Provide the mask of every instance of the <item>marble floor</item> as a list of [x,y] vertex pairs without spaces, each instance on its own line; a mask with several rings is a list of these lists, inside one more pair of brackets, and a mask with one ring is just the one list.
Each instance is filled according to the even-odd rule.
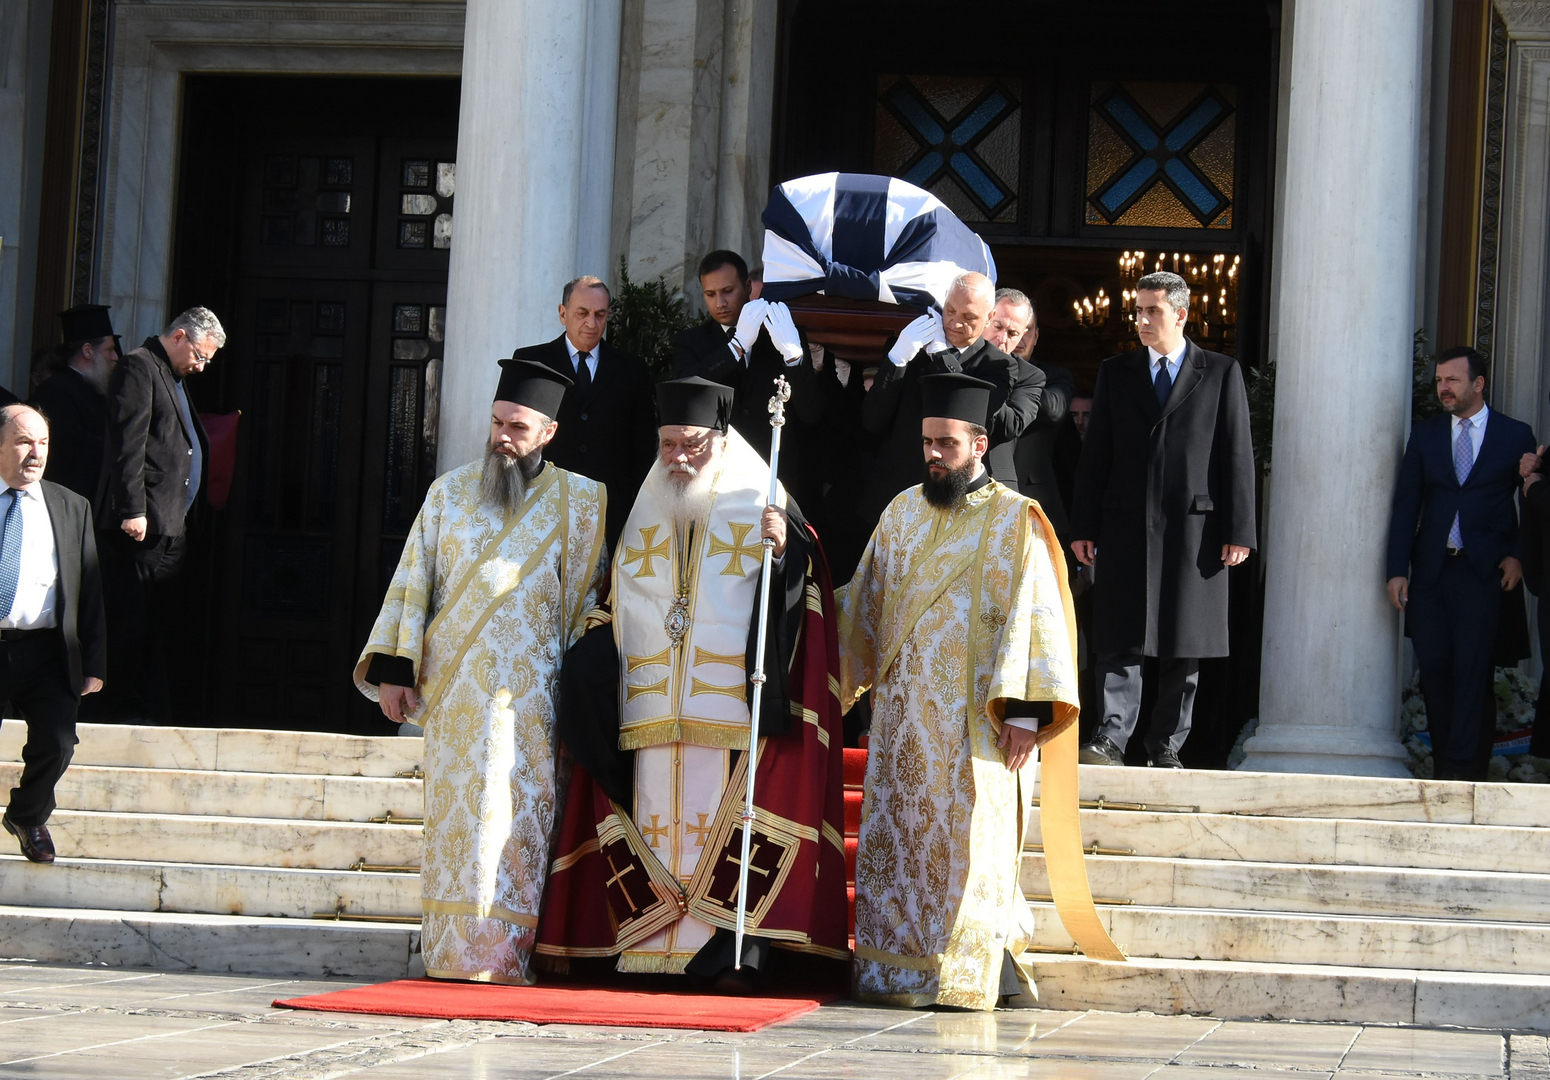
[[566,1076],[728,1080],[881,1077],[891,1080],[1033,1080],[1312,1080],[1415,1077],[1550,1080],[1550,1057],[1545,1036],[1351,1025],[1220,1021],[1187,1017],[1032,1010],[980,1014],[916,1011],[836,1004],[754,1034],[417,1020],[357,1015],[296,1013],[269,1008],[271,1000],[360,984],[345,980],[275,980],[249,976],[172,974],[121,968],[51,966],[0,960],[0,1079],[229,1077],[233,1080],[310,1080],[362,1076],[377,1080],[520,1080]]

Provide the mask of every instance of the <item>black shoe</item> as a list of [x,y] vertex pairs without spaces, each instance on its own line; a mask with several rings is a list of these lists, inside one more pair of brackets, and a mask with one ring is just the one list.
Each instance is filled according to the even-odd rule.
[[1182,769],[1182,764],[1176,752],[1168,748],[1164,748],[1149,756],[1149,766],[1157,768]]
[[1106,736],[1096,735],[1080,748],[1079,764],[1120,766],[1124,764],[1122,749]]
[[18,825],[6,814],[0,820],[6,830],[18,839],[22,853],[30,861],[43,864],[52,863],[55,859],[55,850],[46,824],[31,827]]

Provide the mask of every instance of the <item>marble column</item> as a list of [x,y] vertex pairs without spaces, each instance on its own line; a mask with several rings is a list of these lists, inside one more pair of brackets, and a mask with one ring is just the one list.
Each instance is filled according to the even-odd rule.
[[1243,769],[1404,776],[1404,751],[1398,739],[1400,618],[1386,598],[1384,563],[1389,504],[1407,425],[1417,257],[1424,5],[1413,0],[1297,0],[1292,18],[1286,147],[1281,175],[1277,379],[1269,518],[1264,531],[1267,572],[1259,731],[1247,744]]
[[570,6],[535,0],[467,0],[458,147],[457,206],[450,265],[446,352],[439,429],[438,469],[442,472],[478,458],[488,435],[488,405],[497,381],[497,361],[518,346],[550,339],[561,330],[556,313],[563,283],[582,272],[607,276],[608,217],[612,198],[614,113],[619,55],[621,0],[587,0]]

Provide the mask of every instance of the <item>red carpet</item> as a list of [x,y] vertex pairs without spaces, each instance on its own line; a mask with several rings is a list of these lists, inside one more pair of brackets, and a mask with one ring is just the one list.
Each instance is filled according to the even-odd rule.
[[808,1012],[843,995],[837,992],[785,997],[743,997],[560,986],[521,987],[421,979],[409,979],[273,1002],[276,1007],[315,1011],[378,1014],[446,1019],[521,1021],[543,1024],[553,1023],[752,1032]]

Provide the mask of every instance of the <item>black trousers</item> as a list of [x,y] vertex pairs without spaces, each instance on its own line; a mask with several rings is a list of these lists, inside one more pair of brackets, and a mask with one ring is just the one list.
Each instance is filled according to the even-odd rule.
[[6,814],[16,825],[29,827],[45,824],[55,808],[54,787],[71,761],[77,741],[76,726],[79,687],[70,687],[62,639],[57,630],[44,630],[0,642],[0,695],[7,699],[12,710],[20,713],[27,725],[27,737],[22,754],[24,765],[19,784],[11,790]]
[[147,535],[143,542],[135,542],[118,528],[100,533],[105,579],[105,604],[108,627],[108,674],[105,691],[109,696],[100,704],[105,718],[166,723],[171,722],[171,692],[167,658],[166,628],[175,623],[177,581],[187,548],[185,536]]
[[[1178,754],[1189,734],[1199,675],[1199,659],[1163,657],[1158,659],[1159,687],[1147,735],[1148,748],[1154,755],[1165,747]],[[1095,667],[1103,714],[1094,734],[1105,736],[1124,750],[1139,721],[1143,687],[1143,655],[1138,653],[1100,654]]]
[[1486,697],[1493,675],[1493,660],[1502,594],[1499,576],[1495,569],[1483,576],[1465,556],[1447,556],[1437,582],[1410,584],[1407,623],[1417,657],[1433,749],[1434,775],[1437,779],[1483,779],[1481,753]]

